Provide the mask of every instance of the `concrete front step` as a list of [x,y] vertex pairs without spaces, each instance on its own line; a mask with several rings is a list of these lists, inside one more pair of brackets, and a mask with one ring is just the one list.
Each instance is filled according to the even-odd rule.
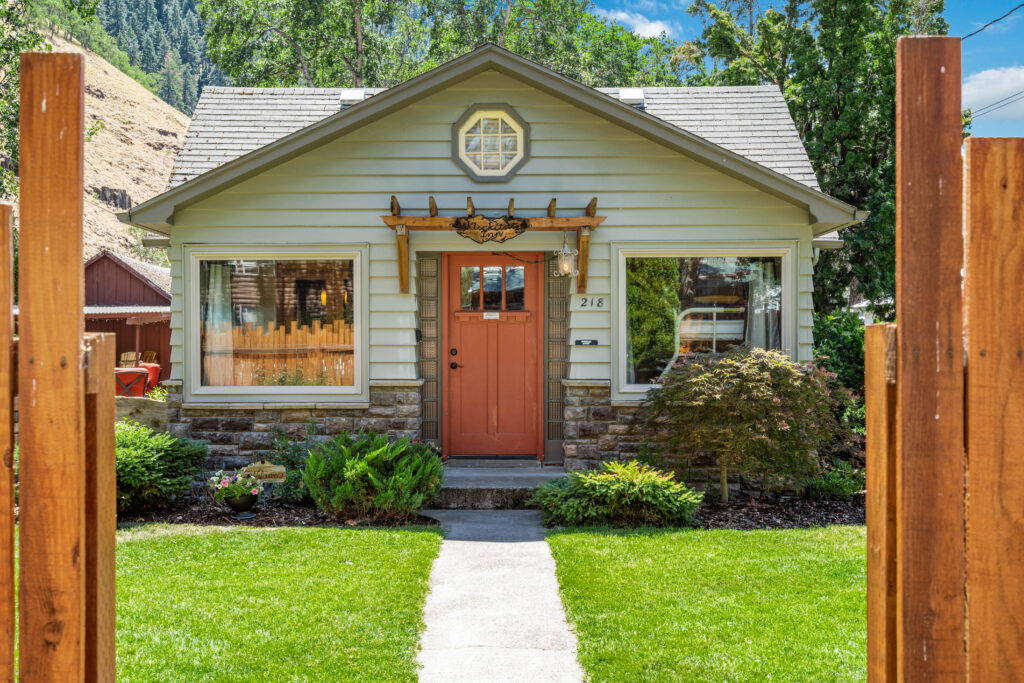
[[446,466],[441,492],[433,507],[439,509],[523,509],[533,490],[539,483],[565,475],[561,467],[543,467],[535,464],[530,467],[519,466],[505,467],[486,466],[482,467]]

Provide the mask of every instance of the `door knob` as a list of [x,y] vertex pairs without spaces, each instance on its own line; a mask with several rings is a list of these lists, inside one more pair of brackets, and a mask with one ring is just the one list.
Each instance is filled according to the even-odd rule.
[[450,368],[453,370],[461,366],[457,363],[458,362],[453,361],[450,364]]

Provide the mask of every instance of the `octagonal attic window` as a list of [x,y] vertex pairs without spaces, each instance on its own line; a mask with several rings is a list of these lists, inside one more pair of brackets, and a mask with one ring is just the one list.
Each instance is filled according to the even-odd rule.
[[475,105],[464,114],[453,128],[453,158],[477,181],[501,181],[509,179],[528,157],[528,125],[508,105]]

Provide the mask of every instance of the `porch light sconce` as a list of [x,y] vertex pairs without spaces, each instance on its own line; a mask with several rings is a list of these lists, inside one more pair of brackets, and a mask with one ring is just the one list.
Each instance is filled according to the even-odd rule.
[[577,258],[579,252],[575,249],[570,249],[567,242],[567,233],[563,231],[563,247],[553,252],[556,257],[557,262],[555,276],[561,276],[572,277],[578,275]]

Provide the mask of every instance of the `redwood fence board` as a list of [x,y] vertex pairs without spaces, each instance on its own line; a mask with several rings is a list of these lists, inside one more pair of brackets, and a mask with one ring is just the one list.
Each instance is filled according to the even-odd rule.
[[85,544],[85,448],[82,352],[84,290],[82,252],[84,89],[84,55],[65,53],[23,53],[21,60],[21,103],[20,188],[19,353],[20,487],[19,678],[24,681],[80,681],[84,678],[85,610],[83,554],[89,551]]
[[1024,239],[1020,238],[1024,217],[1024,138],[969,138],[966,147],[966,257],[965,280],[968,372],[967,377],[967,548],[968,648],[971,681],[1019,680],[1024,678],[1024,461],[1024,442],[1019,428],[1024,424]]
[[901,458],[897,474],[898,518],[897,551],[898,575],[897,608],[899,616],[897,639],[898,677],[905,681],[961,680],[966,675],[964,573],[964,387],[961,296],[962,239],[961,82],[960,39],[945,37],[902,37],[897,48],[896,310],[898,323],[897,446]]
[[13,268],[8,265],[13,263],[12,205],[0,203],[0,305],[0,682],[8,683],[14,680],[15,600],[15,578],[14,469],[13,465],[14,431],[13,398],[14,390],[13,343]]
[[897,616],[896,611],[896,530],[897,524],[896,491],[896,326],[891,323],[867,326],[865,333],[865,392],[869,399],[866,403],[866,480],[867,565],[868,683],[896,680],[897,668],[896,645]]

